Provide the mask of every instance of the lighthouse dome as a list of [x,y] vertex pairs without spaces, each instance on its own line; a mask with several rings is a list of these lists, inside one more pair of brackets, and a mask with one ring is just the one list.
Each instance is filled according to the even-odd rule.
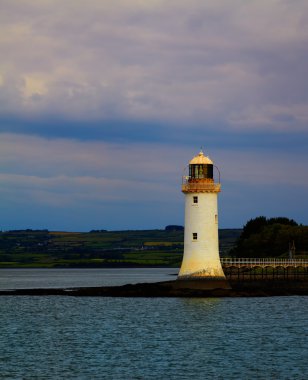
[[213,165],[213,161],[207,156],[204,155],[202,151],[200,151],[200,153],[192,159],[189,163],[191,165],[200,165],[209,164]]

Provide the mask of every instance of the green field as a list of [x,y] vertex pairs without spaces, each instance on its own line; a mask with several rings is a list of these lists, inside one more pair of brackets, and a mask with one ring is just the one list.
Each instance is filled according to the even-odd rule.
[[[184,236],[183,231],[149,230],[123,231],[97,231],[85,233],[75,232],[52,232],[45,230],[20,230],[14,231],[0,232],[0,268],[19,267],[135,267],[141,266],[178,267],[182,261]],[[220,250],[221,256],[227,256],[242,231],[238,229],[223,229],[219,231],[220,237]]]

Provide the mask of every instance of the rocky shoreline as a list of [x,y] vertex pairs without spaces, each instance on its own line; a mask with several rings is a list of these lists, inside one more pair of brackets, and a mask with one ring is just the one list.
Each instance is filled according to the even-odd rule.
[[120,286],[111,286],[93,287],[71,288],[20,289],[12,290],[4,290],[0,291],[0,296],[63,296],[86,297],[257,297],[280,296],[290,296],[295,295],[308,296],[308,280],[287,280],[239,281],[229,281],[230,289],[215,288],[210,289],[201,282],[196,282],[192,283],[184,281],[165,281],[164,282],[131,284]]

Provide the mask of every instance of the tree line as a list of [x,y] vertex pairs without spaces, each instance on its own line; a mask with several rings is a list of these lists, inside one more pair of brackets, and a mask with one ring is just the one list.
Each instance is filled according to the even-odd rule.
[[260,216],[248,221],[243,228],[242,232],[234,247],[230,252],[231,257],[258,257],[262,258],[269,257],[289,257],[291,252],[293,257],[298,258],[306,256],[308,254],[307,250],[308,246],[308,227],[306,226],[300,225],[292,219],[284,217],[267,218],[264,216]]

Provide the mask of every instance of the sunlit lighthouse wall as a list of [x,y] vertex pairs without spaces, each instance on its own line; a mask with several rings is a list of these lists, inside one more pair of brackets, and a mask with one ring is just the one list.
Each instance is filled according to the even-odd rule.
[[221,189],[220,180],[216,184],[214,180],[214,167],[219,172],[210,158],[206,156],[201,152],[189,162],[189,175],[183,176],[182,191],[185,195],[185,222],[184,245],[184,251],[183,260],[177,280],[213,280],[226,281],[226,279],[221,264],[219,254],[218,227],[218,217],[217,196]]

